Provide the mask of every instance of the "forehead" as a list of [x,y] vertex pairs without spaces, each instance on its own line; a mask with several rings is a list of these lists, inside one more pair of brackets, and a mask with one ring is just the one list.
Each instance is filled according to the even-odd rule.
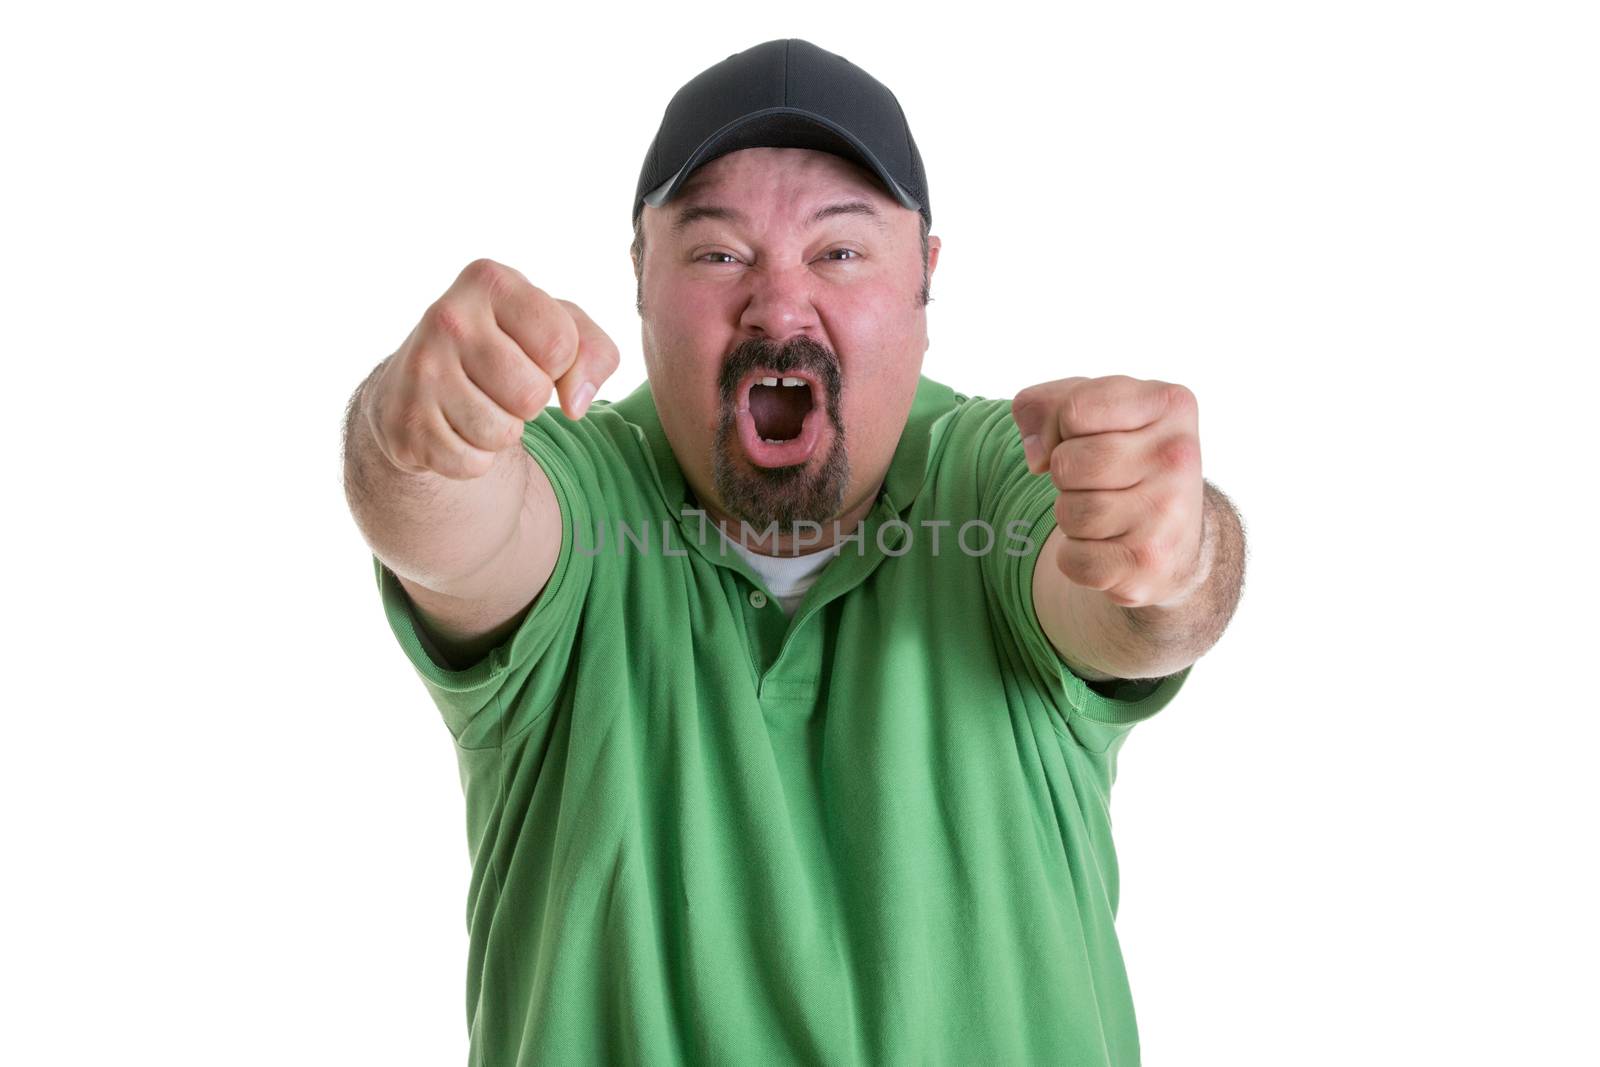
[[706,219],[719,219],[743,225],[756,219],[808,229],[828,218],[849,214],[889,236],[907,224],[901,217],[918,215],[899,204],[869,171],[844,157],[810,149],[761,147],[741,150],[722,156],[696,170],[670,202],[658,209],[645,205],[645,226],[656,232],[680,238],[697,228],[696,223]]

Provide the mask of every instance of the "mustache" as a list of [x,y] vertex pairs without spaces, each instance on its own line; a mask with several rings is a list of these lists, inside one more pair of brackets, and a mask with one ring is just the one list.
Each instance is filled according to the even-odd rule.
[[724,407],[731,407],[737,399],[735,394],[740,381],[757,368],[768,368],[780,375],[794,371],[805,371],[815,376],[822,388],[827,409],[834,422],[838,422],[842,380],[837,358],[828,347],[807,336],[801,335],[781,344],[765,338],[752,338],[738,345],[725,360],[717,383]]

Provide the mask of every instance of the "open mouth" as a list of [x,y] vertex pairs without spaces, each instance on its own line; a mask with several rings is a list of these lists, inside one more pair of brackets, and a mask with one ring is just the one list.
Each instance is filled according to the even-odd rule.
[[759,367],[741,382],[736,413],[740,440],[749,459],[758,466],[772,468],[806,463],[815,451],[821,433],[824,413],[820,400],[822,393],[819,382],[808,373],[780,375]]
[[748,403],[758,436],[764,441],[776,444],[799,437],[805,417],[813,407],[810,385],[802,378],[794,376],[762,376],[750,385]]

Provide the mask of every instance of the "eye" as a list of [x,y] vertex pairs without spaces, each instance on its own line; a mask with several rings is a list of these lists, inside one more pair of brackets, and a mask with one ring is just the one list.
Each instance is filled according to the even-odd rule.
[[720,265],[724,262],[733,262],[737,260],[733,255],[723,252],[708,252],[697,257],[697,261],[702,262],[706,262],[708,257],[714,257],[719,256],[725,258],[722,260],[712,260],[713,263]]
[[[825,258],[831,257],[838,253],[844,253],[855,258],[860,258],[860,254],[853,249],[843,248],[837,248],[825,254]],[[843,262],[848,260],[838,259],[834,262]]]

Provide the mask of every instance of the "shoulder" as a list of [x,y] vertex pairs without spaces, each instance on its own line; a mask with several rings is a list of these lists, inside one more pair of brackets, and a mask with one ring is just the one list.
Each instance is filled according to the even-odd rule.
[[570,498],[582,496],[594,510],[614,511],[620,507],[654,512],[663,492],[641,428],[614,404],[596,400],[582,418],[572,420],[555,407],[548,407],[524,426],[523,445],[548,476],[557,493]]
[[947,492],[958,489],[978,493],[1001,477],[1026,469],[1019,433],[1011,412],[1012,400],[956,393],[952,404],[931,427],[929,474],[938,487]]

